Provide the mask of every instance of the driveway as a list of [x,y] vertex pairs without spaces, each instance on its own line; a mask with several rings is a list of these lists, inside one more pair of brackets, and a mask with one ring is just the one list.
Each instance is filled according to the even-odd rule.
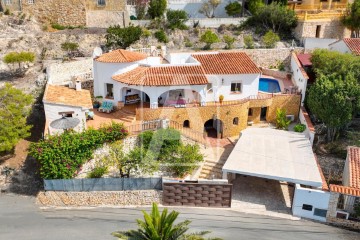
[[[34,203],[34,198],[10,195],[0,195],[0,239],[23,240],[62,239],[73,240],[86,239],[86,240],[115,239],[109,233],[118,230],[136,229],[135,219],[143,217],[140,210],[145,208],[99,208],[77,209],[40,209]],[[186,208],[176,208],[180,213],[180,220],[188,219],[192,221],[191,226],[192,231],[208,230],[212,231],[212,235],[226,239],[246,240],[250,239],[303,240],[336,240],[340,239],[345,240],[356,240],[360,239],[360,234],[328,226],[323,224],[306,221],[295,221],[271,217],[240,213],[232,210],[216,209]]]

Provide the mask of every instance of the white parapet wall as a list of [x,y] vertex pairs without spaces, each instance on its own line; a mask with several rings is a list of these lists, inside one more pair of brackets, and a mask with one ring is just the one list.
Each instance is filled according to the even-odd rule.
[[301,109],[299,112],[299,121],[306,126],[306,128],[304,132],[305,136],[309,139],[312,145],[313,145],[315,134],[315,130],[313,125],[307,112],[304,107],[301,107]]
[[295,187],[292,210],[294,216],[296,216],[315,220],[323,222],[326,222],[326,216],[329,204],[330,196],[330,192],[324,191],[320,189],[314,189],[301,187],[299,184],[296,184]]
[[[238,25],[246,20],[246,18],[191,18],[185,23],[189,27],[193,27],[196,22],[200,27],[217,28],[222,24],[229,25],[231,24]],[[150,24],[150,20],[132,20],[129,22],[133,25],[138,26],[146,26]]]
[[301,65],[295,53],[292,53],[291,58],[291,68],[293,81],[294,81],[299,90],[302,94],[301,105],[305,104],[304,103],[305,98],[306,90],[308,79],[309,78],[305,71]]

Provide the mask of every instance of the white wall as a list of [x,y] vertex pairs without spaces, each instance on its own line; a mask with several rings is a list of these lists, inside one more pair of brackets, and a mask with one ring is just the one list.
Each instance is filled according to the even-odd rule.
[[[205,0],[169,0],[168,3],[168,8],[174,10],[182,10],[186,11],[189,15],[190,18],[207,18],[203,14],[199,13],[199,9],[200,9],[204,1]],[[215,17],[219,18],[220,17],[230,17],[226,14],[225,7],[230,1],[231,0],[223,0],[220,5],[216,8],[215,13]]]
[[330,45],[329,48],[329,49],[333,51],[337,51],[343,53],[352,53],[351,51],[345,43],[345,42],[341,40],[342,41],[339,41]]
[[[327,210],[329,205],[330,193],[325,191],[305,188],[300,187],[300,185],[296,183],[293,201],[292,211],[294,216],[302,217],[316,220],[324,222],[326,222],[326,217],[322,217],[316,216],[314,214],[314,210],[315,208]],[[303,210],[302,208],[303,204],[306,204],[314,206],[313,207],[312,211]]]
[[48,83],[59,85],[65,84],[67,82],[71,80],[72,76],[73,76],[84,73],[91,72],[93,67],[93,60],[90,58],[86,59],[72,62],[59,63],[50,65],[47,69],[47,75]]
[[301,105],[305,104],[304,103],[308,78],[305,76],[303,74],[301,69],[302,67],[299,62],[295,54],[292,54],[291,59],[291,70],[293,73],[292,77],[296,85],[299,89],[299,92],[301,89],[302,96]]
[[311,51],[318,48],[323,49],[329,49],[329,44],[336,42],[339,39],[335,39],[317,38],[305,38],[304,41],[304,47],[306,52],[309,51]]
[[50,103],[45,103],[44,101],[44,106],[46,121],[48,124],[48,129],[44,130],[51,135],[63,132],[62,130],[54,129],[50,127],[50,123],[53,121],[62,117],[59,113],[60,112],[69,112],[73,111],[74,113],[72,117],[77,118],[81,121],[80,122],[78,126],[73,129],[76,131],[80,131],[84,130],[85,127],[86,129],[86,121],[85,110],[80,107],[67,106],[63,105],[56,104]]
[[[227,25],[231,24],[238,25],[243,22],[248,18],[239,18],[219,17],[221,18],[215,17],[217,18],[192,18],[188,20],[185,24],[187,26],[191,28],[193,27],[194,23],[199,22],[199,26],[201,27],[210,28],[217,28],[221,25],[223,24]],[[130,20],[130,23],[135,26],[140,26],[144,27],[150,24],[150,20]]]
[[[213,91],[207,93],[206,97],[206,101],[219,101],[219,96],[222,95],[224,96],[224,101],[239,100],[247,97],[251,95],[258,95],[259,81],[260,74],[239,74],[237,75],[207,75],[209,81],[212,85]],[[231,93],[231,82],[242,82],[242,89],[241,93]]]
[[299,119],[302,124],[306,125],[306,128],[304,132],[303,132],[308,139],[310,140],[312,146],[313,144],[315,133],[314,131],[310,130],[306,120],[304,114],[302,110],[300,110],[299,113]]

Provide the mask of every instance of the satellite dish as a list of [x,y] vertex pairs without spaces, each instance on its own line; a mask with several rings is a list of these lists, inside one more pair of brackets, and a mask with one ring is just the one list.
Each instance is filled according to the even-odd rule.
[[93,58],[95,58],[101,56],[103,53],[102,49],[100,47],[96,47],[93,52]]

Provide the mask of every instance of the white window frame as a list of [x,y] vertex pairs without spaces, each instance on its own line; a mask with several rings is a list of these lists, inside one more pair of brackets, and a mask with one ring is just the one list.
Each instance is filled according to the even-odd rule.
[[5,0],[5,5],[11,5],[12,4],[12,0]]
[[31,5],[34,4],[35,4],[35,0],[27,0],[27,3]]
[[[233,93],[241,93],[242,91],[242,86],[243,88],[242,83],[241,81],[233,81],[235,82],[231,82],[230,87],[230,92]],[[234,92],[232,89],[232,85],[235,84],[236,84],[236,87],[239,83],[239,87],[240,86],[238,91],[235,90]],[[237,89],[237,87],[234,88]]]

